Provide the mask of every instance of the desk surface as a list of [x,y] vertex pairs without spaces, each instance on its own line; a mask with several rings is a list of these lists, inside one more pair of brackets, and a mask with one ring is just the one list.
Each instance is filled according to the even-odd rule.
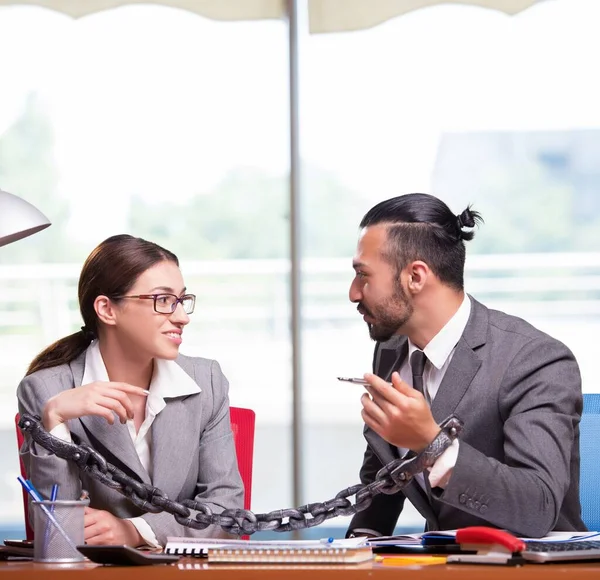
[[[91,563],[64,565],[38,564],[30,562],[0,562],[0,577],[7,580],[29,579],[36,574],[43,575],[44,580],[76,580],[79,576],[84,580],[131,580],[131,575],[137,573],[143,575],[144,580],[186,580],[195,576],[194,572],[201,573],[203,579],[218,580],[234,577],[238,580],[279,579],[285,570],[285,578],[304,579],[310,574],[310,580],[373,580],[373,576],[383,579],[399,573],[400,567],[371,562],[354,565],[250,565],[208,564],[196,559],[186,559],[172,565],[158,565],[139,567],[122,567],[102,566]],[[478,580],[482,578],[489,580],[506,580],[507,575],[516,580],[570,580],[574,578],[600,578],[600,562],[572,564],[531,564],[513,567],[484,565],[412,565],[401,568],[403,578],[414,578],[426,580],[439,580],[441,575],[446,580]]]

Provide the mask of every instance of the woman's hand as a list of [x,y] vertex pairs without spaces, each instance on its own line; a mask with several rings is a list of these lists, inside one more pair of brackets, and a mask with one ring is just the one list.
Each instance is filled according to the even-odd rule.
[[88,415],[97,415],[105,418],[110,425],[114,423],[114,412],[123,424],[129,419],[133,419],[134,413],[130,395],[141,396],[148,396],[148,391],[136,386],[121,382],[104,382],[98,381],[83,386],[65,390],[49,399],[44,407],[42,415],[42,420],[45,430],[50,431],[59,424],[64,423],[68,420]]
[[127,545],[135,547],[145,544],[143,539],[131,521],[118,518],[107,511],[86,507],[84,518],[84,539],[87,544],[100,545]]

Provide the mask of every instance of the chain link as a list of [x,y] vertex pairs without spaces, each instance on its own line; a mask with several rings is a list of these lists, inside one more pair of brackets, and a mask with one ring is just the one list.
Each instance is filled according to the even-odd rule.
[[[369,507],[374,497],[380,494],[394,494],[409,484],[415,475],[430,467],[459,434],[462,428],[461,422],[452,415],[441,424],[439,433],[434,440],[426,449],[410,458],[394,460],[380,469],[374,481],[367,485],[358,484],[340,491],[333,499],[320,503],[311,503],[300,507],[273,511],[268,513],[258,514],[242,509],[227,509],[215,515],[207,503],[201,501],[185,500],[179,503],[168,498],[160,489],[143,483],[127,475],[86,444],[76,444],[58,439],[44,430],[40,417],[25,413],[20,417],[19,426],[23,432],[28,433],[35,442],[57,456],[75,463],[81,471],[128,498],[141,511],[155,513],[165,511],[173,515],[177,522],[184,526],[200,530],[215,525],[234,535],[249,535],[259,531],[285,532],[314,527],[336,516],[350,516]],[[354,505],[350,499],[355,496]]]

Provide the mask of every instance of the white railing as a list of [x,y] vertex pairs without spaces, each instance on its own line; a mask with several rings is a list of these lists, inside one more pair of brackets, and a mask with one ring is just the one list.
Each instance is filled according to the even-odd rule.
[[[268,511],[289,504],[289,428],[291,417],[288,262],[284,259],[207,262],[185,262],[181,265],[188,288],[199,296],[192,323],[184,333],[183,353],[218,359],[231,383],[230,398],[233,405],[251,407],[257,411],[257,434],[255,464],[255,508]],[[369,368],[372,350],[363,322],[348,299],[348,287],[353,275],[350,258],[306,260],[303,265],[303,394],[306,442],[305,452],[307,491],[312,501],[323,499],[357,480],[364,444],[361,437],[359,391],[337,383],[336,375],[362,373]],[[521,316],[569,345],[579,359],[586,392],[600,390],[595,368],[597,355],[596,338],[600,332],[600,253],[468,256],[465,289],[488,305]],[[80,325],[76,294],[80,265],[0,265],[0,433],[11,434],[16,407],[15,389],[34,353],[58,338],[78,329]],[[6,482],[0,509],[17,518],[20,492],[12,478]],[[281,456],[281,485],[272,484],[272,459]],[[327,438],[327,445],[320,444],[320,437]]]
[[[240,261],[202,261],[181,263],[187,286],[198,295],[197,309],[192,324],[186,330],[186,349],[216,353],[211,345],[229,342],[231,350],[253,351],[253,358],[269,351],[278,352],[280,377],[289,375],[286,358],[289,347],[289,295],[288,282],[289,262],[285,260],[244,260]],[[552,334],[564,329],[566,343],[576,327],[580,338],[595,329],[600,320],[600,253],[561,254],[470,255],[467,262],[466,287],[469,292],[489,305],[541,323]],[[0,265],[0,396],[13,395],[15,386],[29,361],[37,351],[53,341],[78,329],[80,322],[76,294],[80,266],[69,264],[41,264],[37,265]],[[339,335],[342,329],[362,332],[362,324],[347,296],[352,274],[351,263],[349,259],[308,259],[303,262],[303,315],[305,330],[305,346],[331,341],[343,349],[354,349]],[[319,366],[312,354],[311,366]]]

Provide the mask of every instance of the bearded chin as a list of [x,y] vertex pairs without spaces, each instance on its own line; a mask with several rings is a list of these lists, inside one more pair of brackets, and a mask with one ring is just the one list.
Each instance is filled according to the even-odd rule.
[[364,312],[376,323],[367,323],[371,339],[378,342],[386,342],[397,334],[402,332],[402,330],[411,318],[414,312],[414,308],[400,287],[390,299],[371,311],[366,308],[362,305]]
[[369,324],[368,322],[369,335],[372,340],[378,342],[385,342],[391,339],[396,333],[397,329],[379,325]]

